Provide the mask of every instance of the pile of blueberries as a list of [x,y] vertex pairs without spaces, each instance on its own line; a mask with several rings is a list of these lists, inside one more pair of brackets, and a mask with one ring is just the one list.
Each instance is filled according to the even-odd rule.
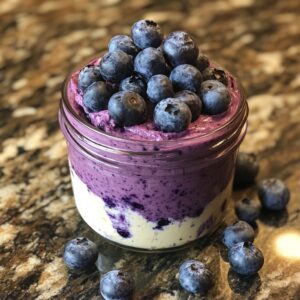
[[78,77],[78,85],[83,95],[83,104],[87,112],[97,112],[108,109],[110,115],[117,126],[131,126],[143,123],[150,119],[154,122],[156,129],[165,132],[180,132],[186,130],[191,122],[195,121],[202,112],[208,115],[219,114],[227,110],[230,102],[230,94],[227,88],[227,78],[224,70],[210,66],[208,58],[200,52],[196,43],[188,33],[181,31],[172,32],[165,39],[159,25],[149,20],[141,20],[132,25],[131,36],[123,35],[114,36],[110,41],[108,47],[108,52],[104,54],[100,61],[99,65],[88,65],[81,70]]
[[[240,276],[251,276],[257,273],[262,267],[264,262],[264,258],[262,253],[253,243],[255,236],[254,230],[252,226],[261,213],[261,208],[271,211],[278,211],[284,209],[288,203],[290,198],[290,192],[286,185],[279,179],[271,178],[260,181],[258,185],[258,197],[260,202],[249,198],[245,198],[235,204],[235,211],[239,220],[232,225],[225,228],[222,237],[222,242],[228,249],[228,261],[232,270]],[[205,294],[213,285],[213,274],[205,264],[197,260],[187,260],[180,265],[179,272],[179,282],[183,289],[192,294]],[[95,243],[84,237],[79,237],[68,242],[65,247],[64,252],[64,261],[69,268],[79,270],[85,270],[95,266],[98,256],[98,249]],[[115,299],[126,300],[131,300],[134,292],[134,281],[132,277],[128,272],[119,269],[110,271],[102,276],[100,282],[100,292],[105,300],[111,300]],[[255,154],[241,152],[238,156],[235,172],[235,187],[245,187],[253,183],[259,171],[259,166]]]

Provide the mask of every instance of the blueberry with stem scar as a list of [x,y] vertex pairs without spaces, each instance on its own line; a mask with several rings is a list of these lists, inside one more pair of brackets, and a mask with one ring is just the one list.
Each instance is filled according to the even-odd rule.
[[159,25],[153,21],[149,20],[141,20],[137,22],[132,26],[131,33],[132,37],[135,44],[138,48],[143,49],[150,47],[158,48],[161,43],[163,38],[163,35],[161,29]]
[[138,94],[134,92],[128,91],[122,91],[117,93],[113,94],[109,101],[108,106],[108,110],[110,115],[115,122],[117,124],[121,126],[131,126],[135,125],[140,124],[146,121],[147,112],[147,108],[145,100]]
[[179,272],[179,281],[182,287],[187,291],[194,294],[205,294],[212,287],[213,283],[213,277],[211,272],[202,262],[195,260],[188,260],[183,263],[180,267]]
[[154,123],[158,129],[164,132],[179,132],[183,131],[187,129],[191,121],[192,115],[190,110],[188,106],[183,102],[177,99],[173,98],[168,98],[159,102],[156,106],[154,112]]
[[169,34],[166,38],[163,43],[163,51],[169,63],[174,67],[183,64],[188,64],[195,65],[198,56],[199,50],[195,42],[189,34],[185,32],[181,31],[177,31]]
[[235,245],[229,250],[228,257],[229,262],[232,269],[238,274],[246,276],[250,276],[256,274],[262,267],[264,263],[264,258],[262,252],[254,245],[250,242],[242,242]]

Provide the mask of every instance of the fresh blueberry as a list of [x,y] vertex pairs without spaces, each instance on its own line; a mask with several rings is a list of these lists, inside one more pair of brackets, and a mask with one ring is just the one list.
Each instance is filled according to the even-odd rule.
[[106,53],[102,58],[99,65],[100,67],[100,71],[102,76],[105,80],[117,83],[121,81],[123,79],[131,75],[133,71],[133,66],[132,57],[124,52],[120,50],[115,50],[117,51]]
[[213,277],[211,272],[202,262],[195,260],[188,260],[183,263],[180,267],[179,272],[179,281],[182,287],[187,291],[194,294],[203,294],[207,293],[210,288],[212,287],[213,283]]
[[167,66],[164,58],[161,52],[155,48],[150,47],[143,50],[137,55],[134,61],[134,70],[142,75],[148,80],[153,76],[157,74],[166,74],[167,72]]
[[290,192],[288,188],[283,181],[279,179],[271,178],[269,179],[262,180],[259,184],[258,189],[258,195],[263,207],[270,210],[281,210],[285,208],[288,203],[290,199]]
[[130,91],[135,92],[139,94],[143,97],[145,98],[146,96],[146,92],[147,86],[144,80],[143,76],[142,76],[139,74],[135,74],[129,77],[128,77],[121,81],[119,89],[121,90],[119,91]]
[[166,57],[169,63],[174,67],[183,64],[188,64],[195,65],[199,51],[198,47],[194,41],[188,33],[181,31],[177,31],[169,34],[164,41],[163,46],[163,50]]
[[164,99],[175,96],[174,95],[174,93],[171,81],[168,77],[164,75],[159,74],[151,77],[147,85],[147,95],[150,101],[155,104]]
[[191,112],[188,106],[183,102],[178,99],[172,98],[168,98],[159,102],[156,106],[154,110],[154,123],[158,129],[164,132],[179,132],[183,131],[187,129],[191,121],[191,116],[192,118]]
[[153,21],[149,20],[140,20],[133,25],[131,30],[131,34],[135,45],[141,49],[144,49],[150,47],[155,47],[153,48],[159,47],[162,41],[163,37],[163,35],[161,29],[159,25]]
[[109,101],[108,106],[108,110],[110,115],[115,122],[117,124],[121,126],[131,126],[143,123],[146,119],[147,112],[147,108],[145,100],[138,94],[134,92],[128,91],[120,91],[120,92],[113,94]]
[[208,68],[210,64],[209,61],[208,57],[205,55],[201,53],[198,56],[196,63],[196,65],[195,65],[198,69],[198,70],[202,72],[203,70],[204,72],[204,69]]
[[178,66],[173,69],[170,75],[170,78],[173,84],[175,90],[179,91],[182,90],[189,90],[197,93],[200,89],[201,84],[202,80],[202,76],[199,70],[195,67],[191,65],[187,64],[183,64]]
[[244,221],[237,221],[237,222],[230,226],[226,227],[223,233],[223,243],[227,248],[231,248],[234,245],[241,242],[245,242],[248,241],[253,242],[255,235],[253,228],[246,222]]
[[133,280],[130,275],[126,272],[122,270],[113,270],[101,276],[100,285],[100,292],[105,300],[128,300],[132,299],[133,294],[134,290],[134,284]]
[[192,115],[192,121],[194,121],[200,116],[202,109],[202,103],[199,97],[194,93],[188,90],[184,90],[175,94],[175,98],[177,98],[181,101],[182,101],[188,105],[191,111]]
[[259,166],[256,155],[253,153],[239,152],[236,163],[235,169],[234,182],[234,186],[237,187],[246,187],[252,184],[254,181],[259,171]]
[[83,97],[83,103],[88,112],[96,112],[107,109],[108,102],[112,94],[112,90],[111,89],[106,83],[102,81],[97,81],[99,82],[95,82],[88,87],[85,91]]
[[228,84],[228,80],[225,72],[223,69],[214,67],[206,67],[202,72],[203,80],[217,80],[226,85]]
[[256,274],[262,267],[264,263],[264,258],[262,252],[254,245],[250,242],[240,242],[232,247],[229,251],[228,258],[231,267],[237,274],[248,276]]
[[200,96],[203,103],[204,110],[204,114],[205,113],[209,115],[213,115],[221,113],[227,110],[228,107],[230,102],[230,95],[228,90],[226,86],[220,82],[215,80],[207,80],[202,83],[201,86]]
[[253,223],[259,217],[261,210],[261,206],[259,202],[246,197],[236,203],[235,207],[235,211],[238,218],[249,223]]
[[72,269],[83,270],[91,268],[97,260],[98,256],[98,249],[96,244],[88,239],[84,237],[78,237],[68,242],[65,247],[63,257],[65,263],[68,267]]
[[136,46],[133,41],[129,36],[125,35],[115,35],[110,41],[108,45],[109,52],[113,52],[117,50],[120,50],[134,57],[135,56],[136,56],[139,51],[139,50]]
[[88,65],[81,70],[79,74],[78,81],[79,88],[83,91],[90,85],[95,82],[98,81],[102,80],[101,74],[100,72],[100,68],[97,66],[92,65]]

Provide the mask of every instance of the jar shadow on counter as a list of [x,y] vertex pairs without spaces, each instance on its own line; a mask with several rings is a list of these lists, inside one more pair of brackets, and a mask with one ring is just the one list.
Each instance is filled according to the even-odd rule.
[[283,226],[287,223],[289,216],[287,209],[285,209],[278,211],[271,211],[264,209],[263,209],[260,215],[259,219],[263,224],[274,227],[278,228]]
[[247,294],[256,294],[259,290],[261,286],[261,279],[259,274],[257,274],[250,276],[242,276],[236,273],[230,268],[228,272],[228,276],[227,276],[230,289],[237,294],[245,296]]

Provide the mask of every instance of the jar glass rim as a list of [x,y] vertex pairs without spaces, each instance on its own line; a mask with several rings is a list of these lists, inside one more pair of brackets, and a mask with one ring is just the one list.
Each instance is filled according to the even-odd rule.
[[[198,136],[194,136],[185,138],[165,140],[146,140],[129,138],[123,138],[112,133],[108,133],[98,128],[90,123],[77,113],[73,108],[68,99],[68,86],[71,78],[74,72],[80,70],[89,63],[95,60],[100,58],[103,53],[102,51],[98,56],[93,56],[88,59],[83,63],[80,64],[70,71],[63,82],[62,89],[62,101],[63,107],[67,109],[70,114],[83,126],[89,130],[99,135],[104,137],[109,138],[113,141],[123,142],[136,144],[137,142],[150,145],[172,145],[180,143],[185,143],[192,140],[198,140],[200,141],[216,134],[220,132],[228,126],[232,124],[237,120],[240,115],[240,113],[246,110],[246,118],[248,114],[248,107],[243,86],[241,84],[235,77],[233,77],[236,82],[240,95],[240,102],[236,112],[233,117],[226,122],[222,125],[211,131],[205,134],[199,134]],[[232,77],[231,73],[226,70],[224,71],[228,72]],[[217,65],[214,61],[213,63]]]

